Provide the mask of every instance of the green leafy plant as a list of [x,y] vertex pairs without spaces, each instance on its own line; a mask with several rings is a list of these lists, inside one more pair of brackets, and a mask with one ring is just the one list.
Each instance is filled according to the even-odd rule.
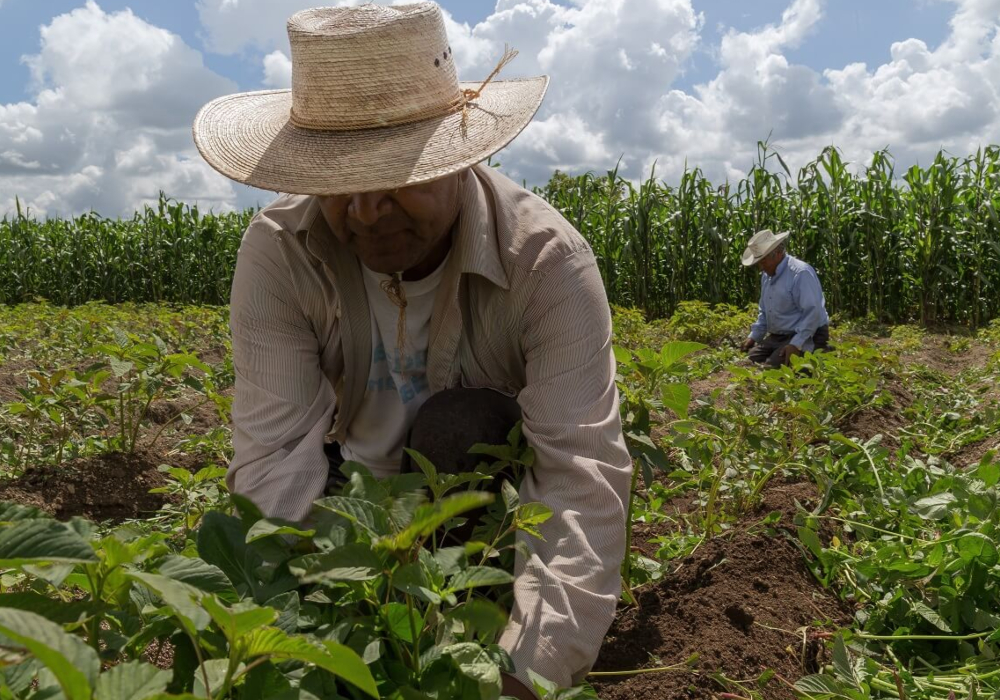
[[153,342],[144,342],[135,335],[118,331],[115,335],[117,342],[95,346],[94,351],[104,353],[108,358],[111,371],[118,383],[114,393],[98,405],[117,432],[110,441],[112,447],[127,453],[134,452],[141,427],[153,402],[164,397],[168,391],[178,384],[185,383],[197,389],[203,389],[203,382],[187,374],[188,370],[193,368],[208,373],[210,368],[193,355],[184,353],[169,353],[164,342],[156,336]]
[[640,472],[648,489],[654,481],[654,469],[667,470],[666,454],[651,438],[652,419],[655,413],[667,408],[681,419],[686,419],[691,396],[690,389],[686,383],[676,380],[683,375],[683,359],[707,347],[699,343],[673,341],[664,345],[659,353],[643,348],[633,353],[617,346],[614,351],[618,366],[617,385],[622,398],[621,407],[623,430],[629,450],[634,462],[626,521],[626,550],[622,573],[626,598],[634,600],[630,592],[632,585],[649,580],[648,575],[641,576],[639,580],[634,580],[634,572],[651,570],[649,566],[635,567],[637,557],[632,551],[632,527],[635,512]]

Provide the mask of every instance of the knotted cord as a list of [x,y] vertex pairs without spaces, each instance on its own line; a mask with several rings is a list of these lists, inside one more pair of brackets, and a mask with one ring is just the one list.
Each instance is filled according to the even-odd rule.
[[380,287],[392,303],[398,307],[399,311],[397,322],[397,351],[401,374],[405,374],[406,317],[407,302],[401,280],[402,273],[398,272],[392,274],[389,279],[380,282]]
[[477,99],[481,96],[482,90],[517,56],[519,52],[505,44],[504,52],[498,63],[494,69],[478,88],[474,89],[463,89],[462,119],[461,126],[464,134],[466,127],[469,103]]

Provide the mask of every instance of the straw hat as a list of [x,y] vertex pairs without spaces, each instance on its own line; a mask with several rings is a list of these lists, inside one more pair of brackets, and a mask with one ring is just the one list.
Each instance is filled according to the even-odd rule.
[[768,255],[780,244],[789,237],[790,232],[785,232],[776,234],[768,229],[763,229],[755,234],[750,240],[742,256],[742,262],[743,266],[752,266]]
[[201,154],[212,167],[233,180],[267,190],[300,194],[343,194],[392,189],[440,178],[479,162],[506,146],[529,122],[541,104],[548,84],[548,77],[511,80],[492,79],[517,52],[506,51],[493,74],[481,83],[459,83],[440,8],[433,2],[406,5],[317,8],[296,13],[288,21],[292,63],[292,89],[244,93],[217,98],[201,109],[193,124],[194,140]]

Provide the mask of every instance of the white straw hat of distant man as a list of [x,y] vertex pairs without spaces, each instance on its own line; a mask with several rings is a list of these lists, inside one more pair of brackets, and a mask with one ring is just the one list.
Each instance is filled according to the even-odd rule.
[[510,143],[530,121],[542,102],[548,83],[548,77],[498,80],[497,75],[517,54],[507,48],[493,72],[479,83],[459,82],[440,7],[432,2],[391,6],[368,5],[355,7],[309,9],[294,14],[287,23],[292,63],[292,89],[251,92],[217,98],[202,108],[194,120],[193,136],[200,153],[211,166],[232,180],[263,189],[292,194],[332,195],[390,190],[438,179],[481,162]]
[[748,267],[754,265],[771,253],[783,242],[789,237],[790,232],[783,232],[775,234],[770,229],[763,229],[755,234],[750,240],[742,256],[742,265]]

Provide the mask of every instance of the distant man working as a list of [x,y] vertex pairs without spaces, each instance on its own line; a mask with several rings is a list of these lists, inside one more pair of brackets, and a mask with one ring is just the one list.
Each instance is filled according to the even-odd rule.
[[404,447],[413,447],[446,471],[475,466],[467,451],[476,442],[500,443],[518,419],[536,460],[519,487],[522,502],[543,502],[554,515],[540,527],[545,539],[524,538],[515,566],[514,607],[499,643],[512,656],[516,675],[504,678],[504,694],[532,699],[528,668],[566,687],[582,680],[592,665],[618,605],[631,461],[622,435],[611,340],[610,310],[593,253],[581,235],[547,203],[481,162],[507,145],[530,122],[545,94],[547,77],[494,81],[511,51],[483,83],[459,83],[440,7],[430,2],[387,7],[371,3],[362,6],[305,10],[289,19],[293,88],[221,97],[203,108],[193,124],[197,147],[209,164],[235,181],[285,194],[258,213],[243,236],[237,259],[230,306],[234,366],[233,457],[227,480],[232,490],[253,500],[267,516],[299,521],[308,516],[314,500],[341,487],[343,461],[361,462],[378,478],[406,471]]
[[826,348],[829,337],[829,319],[820,282],[812,266],[786,253],[785,244],[789,232],[776,234],[767,229],[758,232],[751,238],[742,258],[742,264],[747,267],[756,265],[761,272],[761,289],[758,317],[742,347],[752,361],[773,368],[789,363],[791,356]]

